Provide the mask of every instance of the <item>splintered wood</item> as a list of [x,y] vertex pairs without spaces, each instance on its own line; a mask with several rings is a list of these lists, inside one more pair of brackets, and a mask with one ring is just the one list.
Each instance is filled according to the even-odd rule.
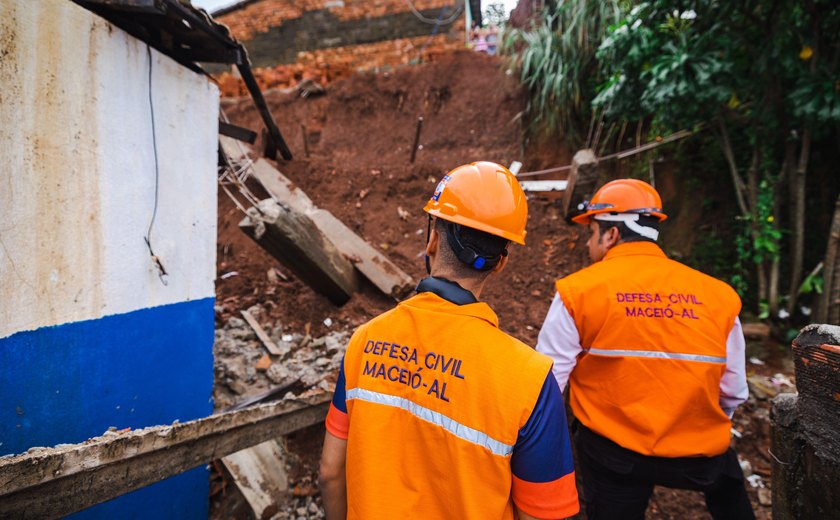
[[108,500],[225,456],[315,424],[324,420],[332,395],[327,393],[290,403],[280,402],[260,405],[179,424],[151,427],[119,434],[111,434],[89,440],[84,443],[53,448],[35,448],[21,455],[0,458],[0,510],[5,518],[57,518]]

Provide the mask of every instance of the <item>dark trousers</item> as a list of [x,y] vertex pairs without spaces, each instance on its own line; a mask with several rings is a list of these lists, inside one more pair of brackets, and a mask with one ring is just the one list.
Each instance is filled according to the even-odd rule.
[[578,422],[574,436],[579,462],[578,468],[583,480],[584,499],[587,515],[590,520],[613,519],[643,519],[655,485],[679,489],[698,490],[704,492],[708,509],[715,520],[730,519],[755,519],[754,513],[744,486],[744,477],[735,452],[730,448],[722,455],[708,458],[702,457],[669,458],[646,456],[627,449],[593,432]]

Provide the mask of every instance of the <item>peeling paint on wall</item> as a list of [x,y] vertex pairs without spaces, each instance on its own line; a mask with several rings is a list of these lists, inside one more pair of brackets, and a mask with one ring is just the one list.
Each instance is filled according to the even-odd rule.
[[215,162],[218,90],[206,79],[151,50],[152,86],[159,166],[158,207],[151,241],[169,274],[167,286],[162,284],[144,241],[155,205],[155,174],[149,94],[149,56],[146,45],[67,0],[32,2],[5,0],[0,3],[0,144],[5,166],[0,175],[0,206],[4,217],[0,223],[0,317],[0,338],[19,331],[213,296],[215,241]]

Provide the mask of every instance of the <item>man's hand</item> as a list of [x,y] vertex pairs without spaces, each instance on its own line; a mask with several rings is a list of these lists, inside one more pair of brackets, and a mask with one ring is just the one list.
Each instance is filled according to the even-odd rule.
[[326,514],[327,520],[344,520],[347,515],[346,470],[346,455],[347,441],[339,438],[327,432],[325,438],[319,469],[319,485]]

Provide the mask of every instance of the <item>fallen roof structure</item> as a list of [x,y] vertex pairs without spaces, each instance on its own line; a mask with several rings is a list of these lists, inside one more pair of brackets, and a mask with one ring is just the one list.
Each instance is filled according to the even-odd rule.
[[[199,73],[205,73],[198,63],[212,63],[236,65],[265,125],[267,132],[265,155],[274,159],[278,151],[284,160],[291,160],[293,156],[270,112],[252,71],[248,54],[242,43],[232,37],[227,27],[214,21],[206,12],[178,0],[73,0],[77,4],[88,9],[181,64]],[[225,132],[226,126],[221,124],[221,130]]]

